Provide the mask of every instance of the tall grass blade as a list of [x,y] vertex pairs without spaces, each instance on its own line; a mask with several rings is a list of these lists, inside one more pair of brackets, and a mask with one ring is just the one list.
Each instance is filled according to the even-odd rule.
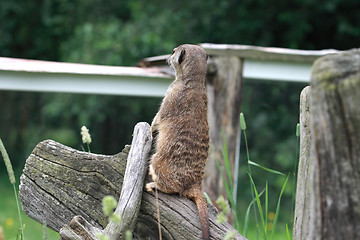
[[[245,118],[243,113],[241,113],[240,116],[240,122],[241,128],[243,131],[243,132],[245,143],[247,158],[248,163],[250,162],[250,158],[248,145],[246,131],[246,125]],[[253,206],[255,221],[257,226],[259,225],[258,221],[258,217],[256,212],[256,208],[254,204]],[[254,200],[255,196],[253,187],[250,186],[251,190],[251,195]],[[251,167],[249,163],[248,166],[248,173],[251,177],[252,174],[251,171]],[[258,238],[258,230],[257,232],[257,240]]]
[[241,111],[240,116],[240,124],[241,130],[246,130],[246,123],[245,118],[243,113]]
[[233,195],[233,190],[232,177],[231,173],[229,160],[228,155],[226,140],[224,132],[222,130],[223,138],[223,151],[222,151],[225,167],[227,175],[229,181],[230,189],[230,190]]
[[16,236],[16,240],[23,240],[21,230],[21,228],[19,228]]
[[246,212],[244,224],[244,235],[247,239],[248,230],[249,222],[249,218],[251,207],[255,201],[254,199],[249,205]]
[[262,166],[252,161],[248,160],[248,164],[258,167],[269,172],[280,175],[285,176],[286,176],[286,175],[278,171]]
[[290,233],[288,228],[288,224],[286,222],[286,228],[287,240],[291,240]]
[[216,163],[219,170],[224,184],[227,194],[228,197],[231,196],[231,198],[229,198],[230,201],[232,205],[232,207],[234,207],[236,206],[232,204],[232,200],[233,202],[231,191],[229,187],[228,183],[221,169],[221,166],[217,159],[215,158]]
[[18,214],[20,223],[21,234],[20,238],[23,239],[24,239],[24,234],[22,220],[20,210],[20,204],[18,198],[17,191],[15,186],[16,182],[15,176],[11,162],[1,138],[0,139],[0,151],[3,157],[8,174],[10,183],[13,185],[14,192],[17,205]]
[[9,179],[11,184],[15,184],[16,182],[14,173],[11,162],[4,145],[0,137],[0,151],[3,157],[4,162],[8,173]]
[[267,228],[268,220],[267,222],[268,218],[268,183],[266,180],[265,197],[265,237],[267,234]]
[[266,229],[264,218],[263,209],[262,209],[260,197],[258,193],[254,182],[250,174],[248,174],[250,178],[254,191],[256,199],[256,201],[257,205],[261,220],[262,226],[262,232],[264,233],[265,237],[266,240],[266,234],[265,236],[266,231],[265,229]]
[[211,200],[209,196],[206,192],[203,192],[203,194],[208,204],[209,204],[213,205]]
[[272,234],[271,235],[271,239],[273,239],[273,234],[274,234],[277,222],[280,210],[280,206],[281,198],[285,189],[287,183],[289,178],[289,175],[288,175],[282,187],[278,200],[275,216],[273,224]]
[[247,160],[250,161],[249,151],[247,139],[246,130],[243,130],[243,132],[245,143],[247,158]]
[[235,202],[233,198],[232,192],[229,187],[229,185],[227,181],[221,168],[221,166],[219,162],[215,156],[214,152],[212,147],[211,147],[215,161],[222,178],[227,194],[227,196],[229,200],[233,210],[234,210],[235,220],[235,228],[238,229],[239,225],[239,217],[237,213],[236,212],[237,207]]
[[[244,236],[247,237],[248,229],[249,220],[250,212],[252,205],[255,203],[256,199],[255,197],[253,200],[252,198],[252,200],[248,206],[245,217],[244,226]],[[262,190],[259,194],[260,198],[262,195],[265,191],[265,188],[264,190]]]
[[18,214],[20,223],[21,235],[21,239],[24,239],[24,234],[22,221],[20,208],[20,204],[18,198],[17,190],[16,189],[15,184],[12,184],[13,186],[15,197],[17,205]]

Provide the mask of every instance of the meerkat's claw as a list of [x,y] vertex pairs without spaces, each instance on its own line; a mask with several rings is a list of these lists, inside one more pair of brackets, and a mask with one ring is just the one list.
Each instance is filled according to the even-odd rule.
[[151,183],[147,183],[145,187],[148,192],[153,192],[153,188],[154,190],[156,186],[154,182],[149,182]]

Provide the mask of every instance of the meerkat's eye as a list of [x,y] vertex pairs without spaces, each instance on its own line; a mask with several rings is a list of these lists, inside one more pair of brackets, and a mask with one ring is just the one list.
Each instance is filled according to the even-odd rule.
[[174,54],[176,49],[175,47],[172,52],[172,54]]

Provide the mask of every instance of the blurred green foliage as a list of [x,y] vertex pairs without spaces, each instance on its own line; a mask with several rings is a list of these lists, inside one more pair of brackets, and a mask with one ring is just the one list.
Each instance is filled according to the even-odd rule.
[[[17,235],[19,232],[19,226],[20,228],[19,220],[16,203],[13,190],[7,186],[9,186],[8,177],[5,175],[0,175],[0,187],[1,191],[0,204],[0,225],[2,228],[4,236],[4,240],[15,240]],[[24,233],[24,239],[35,240],[42,239],[42,232],[43,228],[42,224],[36,222],[32,219],[22,212],[21,215],[24,226],[25,224]],[[47,229],[48,239],[53,240],[59,239],[59,234],[52,230]]]
[[[174,47],[182,43],[197,43],[206,42],[296,48],[312,50],[328,48],[343,49],[358,47],[360,32],[360,0],[324,0],[320,2],[309,0],[276,0],[271,2],[262,0],[212,0],[202,1],[150,0],[146,1],[138,0],[0,0],[0,56],[34,59],[110,65],[136,65],[139,60],[146,57],[170,53]],[[93,141],[91,145],[92,152],[107,154],[113,154],[121,150],[124,144],[130,143],[133,126],[140,121],[151,122],[161,100],[157,98],[151,98],[50,93],[28,93],[5,91],[0,91],[0,135],[19,174],[27,157],[38,142],[48,137],[80,150],[81,143],[80,128],[84,124],[89,128]],[[244,81],[242,111],[247,117],[249,147],[252,161],[288,174],[294,166],[296,144],[295,127],[298,120],[299,93],[305,84],[254,81],[250,82]],[[284,179],[254,169],[253,178],[265,185],[264,179],[268,179],[270,190],[280,191]],[[245,160],[241,161],[241,169],[239,199],[248,198],[244,203],[247,207],[250,190],[247,177]],[[291,201],[289,201],[292,190],[287,188],[284,194],[284,204],[290,209]],[[277,198],[276,194],[268,197]],[[4,169],[0,167],[1,175]]]
[[360,16],[357,12],[360,5],[358,0],[326,0],[319,2],[308,0],[276,0],[272,2],[257,0],[230,1],[224,0],[191,1],[133,0],[89,0],[85,1],[57,0],[1,0],[0,17],[0,56],[7,56],[36,59],[68,61],[117,65],[132,65],[144,57],[167,53],[175,46],[181,43],[197,43],[204,42],[245,44],[310,49],[334,48],[345,49],[356,47],[360,33]]
[[132,130],[136,123],[140,121],[150,121],[157,109],[160,100],[156,98],[126,97],[122,96],[110,96],[92,95],[53,93],[24,93],[4,91],[0,93],[0,107],[1,114],[0,121],[0,134],[12,160],[13,164],[16,169],[22,169],[27,157],[38,142],[49,138],[64,144],[75,148],[81,150],[81,143],[80,128],[84,125],[88,127],[93,140],[91,144],[92,153],[114,154],[122,150],[125,144],[130,144],[132,137]]

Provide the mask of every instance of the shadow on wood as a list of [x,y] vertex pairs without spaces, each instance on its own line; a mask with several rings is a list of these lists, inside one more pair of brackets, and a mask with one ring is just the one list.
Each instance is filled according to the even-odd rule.
[[[104,196],[111,195],[118,199],[120,194],[125,195],[134,190],[130,188],[124,192],[122,187],[126,180],[125,174],[127,162],[130,158],[137,159],[134,164],[139,164],[141,158],[147,170],[148,149],[150,151],[151,141],[146,141],[146,134],[150,136],[149,125],[142,122],[139,127],[141,131],[135,129],[132,146],[138,145],[137,149],[144,149],[140,151],[133,151],[134,155],[129,154],[130,147],[126,146],[122,152],[112,156],[108,156],[83,152],[70,148],[50,140],[39,143],[28,158],[21,178],[20,189],[20,198],[23,210],[27,215],[39,222],[46,220],[48,226],[58,232],[63,228],[61,235],[62,239],[78,239],[79,235],[78,231],[89,234],[79,239],[96,239],[96,233],[102,232],[112,236],[117,240],[119,235],[113,235],[112,232],[119,232],[129,229],[133,231],[134,239],[158,239],[158,234],[155,196],[143,190],[144,182],[135,170],[142,166],[133,167],[129,174],[134,186],[140,183],[140,197],[138,201],[139,207],[137,222],[131,223],[132,217],[124,217],[124,221],[130,220],[129,225],[123,224],[122,230],[110,230],[107,220],[102,211],[101,201]],[[174,195],[169,195],[159,192],[159,202],[163,239],[201,239],[200,224],[196,205],[190,200]],[[234,230],[230,224],[217,224],[216,219],[216,210],[213,206],[209,206],[209,213],[211,232],[211,239],[223,239],[226,232]],[[120,212],[125,216],[130,204],[125,202],[130,199],[125,196],[123,200],[121,196],[116,211]],[[246,239],[238,233],[235,239]],[[135,206],[133,216],[137,215]],[[136,205],[136,200],[130,200]]]

